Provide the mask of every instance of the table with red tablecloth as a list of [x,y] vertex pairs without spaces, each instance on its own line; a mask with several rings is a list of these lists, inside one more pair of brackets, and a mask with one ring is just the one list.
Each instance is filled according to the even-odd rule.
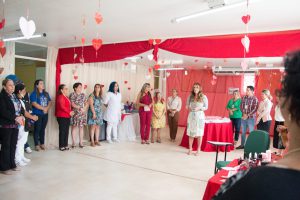
[[[228,176],[228,171],[224,170],[220,170],[219,172],[209,179],[207,184],[205,192],[203,198],[203,200],[210,200],[215,194],[215,193],[219,190],[220,186],[225,182],[221,180],[226,180],[221,176]],[[234,167],[238,165],[238,161],[239,160],[235,159],[226,166],[230,167]]]
[[[232,125],[231,121],[229,119],[227,120],[206,120],[205,124],[204,133],[204,134],[202,138],[201,151],[210,152],[216,151],[216,147],[213,145],[207,143],[207,141],[225,142],[234,143]],[[182,146],[188,148],[189,146],[189,138],[186,133],[187,129],[185,129],[180,146]],[[198,142],[196,138],[193,143],[193,150],[196,150],[198,146]],[[228,146],[227,149],[227,153],[235,148],[232,146]],[[220,149],[219,150],[224,152],[225,151],[225,147],[223,146],[218,148]]]

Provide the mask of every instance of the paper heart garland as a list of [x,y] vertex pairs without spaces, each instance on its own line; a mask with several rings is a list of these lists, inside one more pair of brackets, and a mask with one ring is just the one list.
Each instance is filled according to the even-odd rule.
[[98,12],[97,11],[94,17],[95,20],[97,24],[100,24],[103,20],[103,19],[100,13]]
[[98,51],[102,45],[102,39],[98,39],[94,38],[92,41],[92,44],[95,50]]
[[248,66],[247,62],[246,61],[242,61],[241,64],[242,69],[243,71],[247,70]]
[[160,65],[156,64],[154,67],[155,71],[156,70],[160,69]]
[[76,75],[73,76],[74,80],[77,80],[78,78],[78,76],[74,76]]
[[85,42],[85,38],[83,37],[82,36],[81,41],[82,46],[84,46]]
[[211,80],[211,84],[214,85],[216,84],[216,80]]
[[6,47],[2,47],[4,48],[0,48],[0,54],[2,57],[2,59],[5,55],[6,53]]
[[248,36],[245,35],[241,40],[241,42],[245,49],[247,53],[249,52],[250,42],[250,38],[249,40]]
[[251,15],[244,15],[246,16],[242,16],[242,20],[244,24],[248,24],[248,22],[249,22],[251,17],[249,16]]
[[154,41],[153,39],[149,39],[148,42],[150,45],[153,45]]
[[3,48],[4,47],[4,43],[3,40],[0,40],[0,48]]
[[36,30],[36,28],[35,24],[33,20],[28,21],[23,17],[22,16],[19,20],[19,25],[22,33],[26,39],[30,39],[32,37]]
[[3,67],[0,67],[0,75],[3,73],[4,69]]
[[5,18],[3,18],[0,23],[0,31],[3,27],[4,28],[6,20],[5,22]]

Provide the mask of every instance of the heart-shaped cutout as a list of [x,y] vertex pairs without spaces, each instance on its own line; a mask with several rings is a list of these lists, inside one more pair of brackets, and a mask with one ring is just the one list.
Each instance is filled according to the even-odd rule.
[[84,47],[85,42],[85,38],[83,36],[81,39],[81,43]]
[[95,20],[97,24],[100,24],[103,20],[103,18],[99,12],[96,12],[95,16],[94,17]]
[[3,67],[0,67],[0,75],[3,73],[4,69]]
[[123,64],[126,66],[129,64],[126,62]]
[[2,59],[5,55],[6,53],[6,47],[2,47],[4,48],[0,48],[0,54],[2,57]]
[[0,48],[3,48],[4,47],[4,43],[3,40],[0,40]]
[[245,35],[241,40],[241,42],[245,49],[247,53],[249,52],[250,42],[250,38],[249,40],[248,36]]
[[150,73],[152,72],[152,68],[150,66],[148,69],[149,74]]
[[3,18],[0,23],[0,31],[3,27],[4,28],[6,20],[5,22],[5,18]]
[[244,15],[246,16],[242,16],[242,20],[244,24],[248,24],[248,22],[249,22],[251,17],[249,16],[251,15]]
[[247,62],[246,61],[242,61],[241,64],[242,70],[245,71],[247,70],[248,66]]
[[127,84],[128,82],[129,81],[124,81],[124,84]]
[[78,76],[74,76],[74,80],[77,80],[78,78]]
[[30,39],[32,37],[36,30],[36,28],[35,24],[33,20],[28,21],[23,17],[21,17],[19,21],[19,24],[21,31],[26,39]]
[[102,39],[93,39],[92,42],[92,44],[94,48],[96,51],[99,50],[102,45]]

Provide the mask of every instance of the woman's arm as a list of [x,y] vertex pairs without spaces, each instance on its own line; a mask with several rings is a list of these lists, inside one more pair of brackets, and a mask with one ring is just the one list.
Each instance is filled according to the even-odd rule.
[[36,102],[32,102],[32,106],[40,110],[45,111],[45,107],[44,107],[40,105]]
[[136,100],[136,105],[139,105],[137,106],[141,107],[148,106],[146,104],[140,103],[141,93],[139,93]]
[[96,117],[96,113],[94,107],[94,101],[92,96],[90,96],[88,101],[89,103],[90,108],[93,114],[93,119],[95,115]]

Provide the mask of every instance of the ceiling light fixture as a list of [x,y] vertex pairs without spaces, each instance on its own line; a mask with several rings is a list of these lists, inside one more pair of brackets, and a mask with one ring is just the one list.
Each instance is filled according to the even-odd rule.
[[[247,1],[241,1],[241,2],[230,4],[224,4],[220,6],[216,7],[211,7],[210,9],[198,12],[184,16],[172,19],[171,22],[174,23],[178,23],[187,20],[195,18],[209,14],[210,14],[225,10],[232,8],[234,8],[243,5],[247,3]],[[252,3],[259,0],[252,0],[251,3]]]
[[[26,39],[28,38],[26,38],[23,36],[19,37],[16,37],[3,39],[4,42],[10,41],[14,41]],[[37,38],[44,37],[46,37],[46,33],[42,33],[44,34],[40,34],[34,35],[29,38],[28,39]]]
[[186,68],[160,68],[157,70],[164,71],[162,70],[167,71],[168,71],[171,70],[169,71],[174,70],[183,70]]

